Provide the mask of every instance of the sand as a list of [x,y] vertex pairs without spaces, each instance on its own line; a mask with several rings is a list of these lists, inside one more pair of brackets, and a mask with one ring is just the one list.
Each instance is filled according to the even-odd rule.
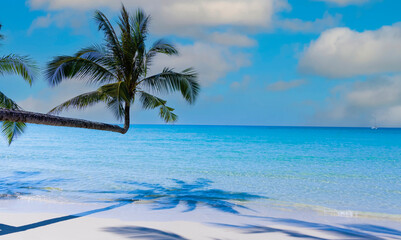
[[[298,239],[300,234],[322,238],[339,239],[342,238],[332,238],[327,234],[314,230],[295,228],[290,228],[287,226],[269,226],[278,230],[276,231],[255,233],[249,234],[243,231],[229,228],[215,227],[195,222],[183,221],[159,222],[133,222],[123,221],[116,219],[110,219],[90,217],[82,217],[45,226],[30,229],[1,236],[1,239],[8,239],[12,240],[17,239],[58,239],[62,240],[81,239],[107,240],[112,239],[192,239]],[[8,219],[8,222],[14,226],[20,226],[42,220],[58,217],[57,215],[47,214],[2,214],[2,218]],[[296,237],[291,237],[287,232],[291,233]],[[298,237],[293,234],[297,233]]]
[[309,212],[299,212],[268,209],[264,212],[258,211],[244,211],[240,214],[225,213],[205,206],[198,206],[194,211],[186,212],[183,206],[172,209],[156,210],[148,204],[128,204],[122,203],[82,204],[43,202],[39,201],[7,200],[0,202],[0,239],[18,240],[22,239],[37,240],[68,240],[91,239],[95,240],[126,239],[178,240],[183,239],[319,239],[401,239],[401,226],[399,222],[390,222],[382,220],[325,216]]

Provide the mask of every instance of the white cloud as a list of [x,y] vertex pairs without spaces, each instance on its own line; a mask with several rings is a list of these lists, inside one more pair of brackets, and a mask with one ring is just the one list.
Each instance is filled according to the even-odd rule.
[[[290,10],[291,7],[286,0],[170,0],[167,5],[165,0],[122,0],[121,2],[131,11],[139,7],[144,9],[153,16],[152,21],[152,33],[160,35],[174,35],[191,38],[197,41],[201,40],[231,46],[249,47],[256,44],[255,40],[250,38],[249,34],[268,31],[279,28],[293,32],[319,32],[325,29],[339,25],[341,19],[340,15],[332,16],[326,13],[323,18],[312,21],[304,21],[300,19],[287,19],[281,20],[274,16],[279,12]],[[52,13],[52,23],[59,14],[70,15],[70,17],[57,17],[64,19],[65,25],[72,25],[71,20],[78,19],[82,24],[82,13],[96,9],[109,10],[115,13],[120,9],[120,3],[113,0],[27,0],[32,9],[39,9],[48,11]],[[74,17],[77,13],[81,16]]]
[[250,47],[256,45],[256,41],[248,37],[248,36],[235,33],[230,33],[224,32],[222,33],[216,32],[211,34],[206,38],[212,42],[223,45],[232,46],[246,47]]
[[225,76],[228,72],[237,70],[242,67],[250,64],[249,56],[239,53],[232,53],[229,49],[225,47],[212,45],[199,42],[189,45],[179,45],[178,48],[180,52],[180,56],[170,56],[160,55],[155,60],[152,70],[155,71],[160,71],[165,67],[172,67],[179,71],[189,67],[194,67],[199,74],[199,78],[202,85],[207,86]]
[[346,101],[350,103],[354,106],[371,108],[369,107],[378,107],[393,103],[401,100],[401,83],[400,79],[394,78],[392,79],[377,79],[372,81],[362,82],[356,83],[353,90],[346,95]]
[[231,83],[230,88],[234,89],[235,90],[243,90],[247,88],[248,88],[249,85],[251,81],[251,77],[249,76],[244,76],[242,80],[243,81],[233,81],[235,82]]
[[379,126],[401,126],[401,75],[383,76],[370,79],[349,84],[344,84],[332,90],[332,94],[329,99],[329,108],[323,111],[319,111],[316,117],[316,122],[327,122],[335,124],[344,124],[352,126],[371,126],[376,121]]
[[278,81],[269,85],[268,85],[266,89],[269,91],[284,91],[298,87],[307,83],[306,81],[302,79],[297,79],[299,80],[285,81]]
[[[266,26],[270,24],[273,14],[278,11],[288,7],[287,0],[187,0],[170,0],[167,5],[165,0],[122,0],[127,8],[143,8],[154,16],[157,16],[157,23],[161,25],[160,29],[165,28],[172,29],[170,28],[178,29],[184,26],[218,26],[225,25],[248,26]],[[27,0],[32,9],[43,9],[53,11],[71,9],[83,11],[101,8],[108,8],[115,11],[120,9],[120,1],[108,0]]]
[[[170,0],[167,5],[165,0],[121,0],[129,10],[133,10],[139,7],[144,9],[153,16],[152,32],[163,35],[166,34],[174,34],[187,37],[198,37],[207,33],[206,29],[225,26],[236,29],[241,32],[250,32],[270,30],[275,27],[277,27],[295,32],[318,32],[324,29],[338,25],[341,17],[337,15],[333,16],[327,14],[321,19],[317,19],[314,21],[303,21],[299,19],[278,20],[274,18],[275,14],[279,12],[292,9],[287,0]],[[61,12],[70,12],[70,14],[75,14],[80,11],[88,11],[107,8],[115,12],[119,10],[120,4],[113,0],[27,0],[32,9],[43,9],[48,11],[52,11],[57,14]],[[232,32],[231,34],[223,33],[213,33],[208,40],[216,40],[217,43],[228,43],[222,39],[229,37],[232,40],[241,42],[230,44],[237,46],[247,46],[254,45],[253,41],[242,34]],[[238,40],[239,35],[241,39]]]
[[46,16],[42,16],[37,18],[32,22],[30,27],[28,31],[29,36],[34,30],[42,28],[46,28],[52,25],[56,25],[57,27],[61,27],[70,26],[76,31],[80,32],[84,32],[85,31],[80,31],[82,26],[87,25],[87,21],[82,20],[87,18],[86,17],[84,12],[74,12],[64,11],[56,14],[52,14],[48,13]]
[[305,50],[299,62],[299,70],[304,73],[310,74],[314,74],[330,78],[342,78],[351,77],[359,75],[373,74],[389,72],[401,72],[401,23],[397,23],[391,26],[385,26],[375,31],[369,31],[359,32],[351,30],[348,28],[335,28],[323,32],[317,40],[312,42]]
[[377,119],[375,124],[379,124],[379,126],[382,124],[384,124],[388,126],[401,126],[401,103],[400,105],[394,106],[392,106],[388,108],[383,111],[379,111],[376,118]]
[[265,26],[270,24],[274,11],[274,1],[270,0],[249,0],[245,1],[241,0],[201,0],[191,1],[186,0],[182,1],[175,1],[169,4],[166,4],[160,11],[162,17],[169,17],[170,19],[169,24],[176,26],[189,25],[194,26],[198,25],[207,26],[233,25],[240,26]]
[[[175,35],[192,39],[196,41],[202,40],[229,46],[249,47],[256,45],[256,41],[248,36],[258,32],[264,32],[279,28],[293,32],[318,32],[331,27],[337,26],[341,19],[339,15],[333,16],[326,14],[323,18],[312,21],[303,21],[299,19],[281,20],[274,16],[279,12],[292,9],[286,0],[170,0],[167,5],[165,0],[121,0],[130,11],[140,7],[152,15],[152,33],[159,35]],[[50,19],[52,23],[57,22],[64,25],[77,26],[73,21],[79,20],[82,25],[84,18],[82,13],[96,9],[109,10],[115,13],[120,9],[120,3],[112,0],[27,0],[31,8],[45,10],[52,13]],[[47,26],[38,24],[41,17],[33,22],[31,29]]]
[[319,1],[326,2],[332,4],[338,5],[339,6],[356,5],[365,3],[369,1],[370,0],[316,0],[314,1]]
[[46,28],[50,26],[52,22],[51,16],[50,13],[45,16],[42,16],[35,19],[32,23],[28,31],[28,34],[31,34],[35,29],[40,28]]
[[319,33],[327,29],[338,26],[340,24],[342,17],[340,14],[332,15],[325,13],[323,17],[319,19],[319,18],[313,21],[304,21],[300,19],[290,19],[278,20],[276,24],[277,27],[283,29],[287,30],[291,32],[312,33]]

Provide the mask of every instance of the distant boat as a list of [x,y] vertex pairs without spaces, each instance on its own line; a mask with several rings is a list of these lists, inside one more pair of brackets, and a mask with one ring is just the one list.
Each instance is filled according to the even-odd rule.
[[371,127],[372,130],[377,130],[378,128],[376,119],[375,118],[375,122],[374,126]]

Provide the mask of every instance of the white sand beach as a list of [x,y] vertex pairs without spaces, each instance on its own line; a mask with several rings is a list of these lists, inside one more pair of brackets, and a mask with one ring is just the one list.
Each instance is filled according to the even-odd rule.
[[0,203],[0,239],[11,240],[29,239],[36,240],[58,239],[62,240],[79,239],[107,240],[112,239],[177,239],[317,239],[400,239],[401,233],[401,223],[382,220],[366,219],[351,217],[342,217],[324,216],[313,213],[294,212],[271,209],[265,212],[247,210],[240,214],[224,213],[202,206],[191,212],[185,212],[185,208],[179,207],[174,209],[156,210],[152,209],[149,204],[127,204],[123,203],[111,204],[91,204],[53,203],[37,201],[15,200],[5,200]]
[[[77,239],[95,239],[99,240],[118,239],[200,239],[299,239],[302,235],[306,238],[325,239],[343,239],[340,237],[336,237],[318,230],[295,227],[291,227],[280,225],[267,226],[264,232],[261,226],[260,232],[256,232],[251,234],[243,231],[229,228],[215,227],[196,222],[184,221],[158,222],[151,221],[147,222],[133,222],[123,221],[116,219],[109,219],[90,217],[83,217],[31,229],[2,236],[2,239],[9,239],[13,240],[20,239],[58,239],[62,240]],[[38,222],[59,217],[61,215],[47,214],[2,214],[2,218],[6,218],[11,225],[16,226],[22,226],[34,222]]]

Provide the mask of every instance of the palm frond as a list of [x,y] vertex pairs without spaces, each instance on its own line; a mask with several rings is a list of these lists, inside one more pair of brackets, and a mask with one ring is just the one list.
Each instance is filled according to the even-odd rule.
[[169,55],[177,55],[178,53],[178,51],[173,44],[170,43],[164,39],[160,39],[155,42],[154,42],[152,46],[148,52],[148,55],[151,55],[157,53],[161,53]]
[[130,19],[133,30],[134,31],[136,32],[137,36],[139,36],[144,40],[142,41],[146,40],[146,39],[148,32],[148,28],[150,20],[150,15],[147,15],[144,10],[140,9],[137,9],[135,16]]
[[160,107],[159,116],[167,123],[172,123],[177,121],[178,120],[178,116],[177,115],[173,113],[174,109],[170,107],[164,105]]
[[[7,139],[9,146],[13,140],[18,136],[22,134],[26,126],[25,123],[19,122],[14,122],[4,121],[1,128],[3,134]],[[13,100],[9,98],[1,92],[0,93],[0,108],[10,109],[15,110],[19,110],[21,109]]]
[[0,74],[8,73],[11,74],[16,74],[21,76],[26,81],[31,85],[37,73],[37,67],[34,61],[28,57],[24,56],[20,56],[12,54],[6,56],[0,57]]
[[0,93],[0,108],[10,109],[15,110],[19,110],[21,109],[13,100],[9,98],[4,94],[1,91]]
[[123,4],[120,12],[119,21],[119,23],[118,24],[120,28],[122,34],[125,33],[127,33],[129,37],[131,37],[130,32],[131,34],[131,29],[130,16],[124,5]]
[[141,91],[137,93],[140,95],[139,99],[142,104],[142,108],[147,109],[153,109],[166,104],[166,101],[162,99],[145,92]]
[[94,91],[82,94],[67,101],[61,104],[49,111],[49,114],[58,114],[65,110],[67,110],[71,108],[79,109],[83,109],[85,108],[93,105],[100,102],[105,102],[109,99],[108,98],[103,92],[96,90],[98,91]]
[[108,19],[101,11],[95,11],[95,13],[94,17],[96,21],[98,24],[98,30],[102,30],[103,31],[105,35],[105,39],[107,43],[107,47],[113,52],[119,62],[123,62],[123,54],[119,40],[115,31]]
[[67,79],[76,78],[84,79],[91,83],[100,83],[113,81],[116,77],[114,74],[107,66],[103,65],[106,61],[99,52],[92,52],[87,50],[85,51],[81,51],[76,54],[76,56],[61,56],[55,57],[52,61],[48,63],[48,66],[46,70],[46,77],[49,83],[54,86],[60,84],[63,80]]
[[141,91],[139,92],[140,96],[140,100],[144,109],[153,109],[159,107],[160,107],[159,116],[166,122],[174,122],[178,119],[177,115],[173,113],[174,109],[170,107],[166,106],[166,101],[162,99],[145,92]]
[[124,118],[125,114],[123,103],[123,102],[116,98],[110,98],[106,103],[108,108],[111,110],[116,119],[120,121],[121,120]]
[[100,87],[99,90],[100,91],[110,97],[118,99],[120,101],[131,102],[131,95],[129,91],[128,87],[126,83],[122,81],[118,81],[120,82],[105,85]]
[[93,59],[99,61],[107,55],[106,50],[103,45],[93,44],[91,46],[84,48],[83,48],[76,53],[75,56],[78,57]]
[[133,102],[133,97],[130,93],[126,83],[122,81],[119,82],[105,85],[99,88],[99,92],[100,91],[109,97],[109,100],[106,102],[109,109],[113,112],[115,117],[119,120],[123,118],[125,113],[124,110],[123,104]]
[[176,91],[180,91],[185,100],[191,104],[195,102],[196,98],[199,93],[200,89],[199,83],[197,79],[197,74],[191,67],[179,73],[175,72],[171,69],[165,68],[162,73],[146,78],[141,81],[141,84],[153,91],[161,93],[168,93]]
[[179,53],[178,51],[173,44],[170,43],[163,39],[160,39],[153,43],[153,44],[146,54],[145,69],[148,70],[152,62],[154,57],[159,53],[169,55],[178,55]]
[[97,44],[93,44],[92,46],[85,48],[82,49],[75,54],[76,57],[84,58],[85,59],[89,59],[97,63],[108,70],[109,71],[114,75],[113,77],[117,78],[117,76],[122,74],[121,67],[115,60],[113,53],[108,50],[105,46]]
[[124,75],[126,79],[130,79],[130,77],[134,71],[135,67],[136,56],[138,55],[138,48],[137,39],[135,33],[132,29],[130,21],[130,16],[125,7],[123,5],[120,13],[119,20],[118,24],[120,28],[120,42],[123,54]]
[[143,76],[146,71],[145,64],[146,46],[145,41],[147,37],[148,29],[148,24],[150,17],[142,9],[138,9],[135,15],[131,16],[126,12],[122,12],[122,15],[125,15],[124,21],[128,21],[128,17],[130,21],[126,23],[127,27],[130,26],[130,30],[127,29],[126,31],[130,37],[130,39],[122,39],[123,43],[131,45],[131,50],[127,54],[127,58],[134,61],[127,62],[127,66],[132,66],[131,71],[126,73],[128,77],[134,80],[130,82],[135,82],[139,76]]
[[12,142],[12,141],[23,133],[25,128],[26,128],[26,124],[22,122],[16,122],[4,121],[1,128],[2,130],[3,135],[7,138],[9,146]]

